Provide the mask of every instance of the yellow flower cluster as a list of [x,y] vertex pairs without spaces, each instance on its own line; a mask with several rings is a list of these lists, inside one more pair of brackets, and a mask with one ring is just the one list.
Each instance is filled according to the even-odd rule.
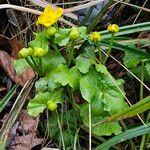
[[107,28],[108,31],[113,33],[117,33],[119,30],[119,26],[115,24],[110,24]]
[[44,10],[44,12],[38,17],[38,21],[36,23],[37,25],[40,24],[45,26],[48,27],[57,22],[60,17],[61,17],[63,13],[63,9],[62,8],[58,8],[54,9],[50,6],[47,6]]
[[42,48],[37,48],[33,49],[30,47],[28,48],[23,48],[19,51],[18,56],[21,58],[27,58],[29,56],[33,55],[35,57],[41,57],[45,55],[47,53],[46,50],[45,50]]
[[99,32],[96,31],[94,32],[90,35],[90,40],[94,42],[99,42],[101,40],[101,36]]

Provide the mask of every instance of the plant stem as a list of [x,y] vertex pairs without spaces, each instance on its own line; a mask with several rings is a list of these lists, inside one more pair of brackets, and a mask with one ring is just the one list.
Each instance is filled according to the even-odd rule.
[[[42,71],[43,67],[39,65],[43,65],[41,63],[43,62],[40,62],[42,60],[39,60],[39,63],[38,65],[37,63],[33,57],[34,56],[30,56],[31,59],[33,63],[35,68],[36,68],[36,72],[38,73],[40,77],[42,77],[46,74],[45,73],[43,73],[43,69]],[[40,59],[40,58],[39,57],[39,59]]]
[[62,129],[60,121],[59,115],[56,109],[57,119],[58,125],[60,132],[62,142],[63,148],[63,150],[65,150],[65,145],[63,136]]
[[41,77],[45,76],[46,72],[45,74],[45,71],[44,67],[42,63],[42,58],[40,56],[39,61],[39,66],[41,73]]
[[[144,61],[142,61],[142,65],[141,76],[141,81],[144,82]],[[140,100],[144,99],[143,98],[143,85],[144,84],[140,83]]]
[[[142,138],[140,146],[140,150],[144,150],[145,145],[146,135],[143,135]],[[141,81],[144,82],[144,61],[142,61],[142,65],[141,68],[142,66],[141,75]],[[140,83],[140,100],[144,99],[143,98],[143,85],[144,84]],[[144,120],[144,116],[142,113],[142,117]]]
[[113,44],[114,37],[114,33],[112,33],[111,36],[109,48],[107,52],[107,56],[106,54],[104,61],[103,62],[104,66],[106,62],[111,52],[111,51]]
[[37,72],[38,72],[36,67],[35,67],[33,63],[32,65],[32,62],[27,58],[25,58],[25,59],[32,69],[36,71]]
[[92,126],[91,113],[91,103],[89,103],[89,150],[92,150],[92,141],[91,143],[92,139]]
[[74,146],[73,150],[76,150],[76,145],[78,137],[78,135],[80,128],[79,128],[76,133],[74,139]]
[[72,59],[74,63],[74,43],[75,45],[74,41],[70,44],[72,44],[70,49],[69,50],[68,65],[69,66],[70,66]]
[[98,50],[99,58],[99,62],[102,63],[102,53],[100,49],[100,46],[99,45],[97,46]]

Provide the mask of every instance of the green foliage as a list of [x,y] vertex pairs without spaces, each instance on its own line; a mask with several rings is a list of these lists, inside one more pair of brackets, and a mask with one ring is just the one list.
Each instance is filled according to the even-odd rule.
[[48,46],[49,42],[47,37],[44,31],[40,33],[35,33],[35,39],[32,41],[28,43],[29,47],[34,48],[32,49],[38,48],[42,48],[47,51],[48,51],[49,47]]
[[134,55],[130,52],[125,52],[125,55],[123,59],[124,61],[125,66],[128,68],[132,68],[137,66],[141,60],[141,56],[139,55],[135,55],[134,53]]
[[65,58],[61,55],[62,54],[56,51],[50,51],[43,57],[42,58],[42,63],[44,68],[47,74],[48,73],[49,73],[55,69],[61,64],[65,64],[66,62]]
[[13,66],[15,69],[17,73],[17,74],[21,75],[27,68],[30,68],[29,64],[27,63],[25,59],[21,58],[23,59],[14,60],[13,65]]
[[[29,65],[39,76],[39,77],[35,84],[36,94],[34,98],[29,101],[28,106],[28,113],[35,117],[42,113],[47,107],[50,111],[49,126],[50,131],[48,134],[56,144],[60,144],[62,141],[62,134],[64,141],[65,147],[69,147],[73,148],[74,144],[74,137],[77,133],[77,129],[80,124],[82,124],[83,129],[89,127],[89,104],[91,107],[91,114],[92,136],[102,136],[106,135],[108,136],[114,134],[116,135],[121,133],[122,129],[118,121],[120,119],[131,116],[149,109],[149,103],[147,99],[138,103],[132,107],[128,107],[128,106],[124,99],[125,95],[124,88],[124,80],[120,79],[116,80],[108,71],[103,60],[104,55],[99,51],[103,49],[105,50],[113,48],[119,50],[125,51],[125,55],[123,59],[126,67],[132,69],[138,69],[144,61],[144,71],[150,75],[150,65],[149,60],[150,54],[134,46],[127,46],[120,41],[121,37],[114,37],[115,43],[112,39],[112,35],[106,31],[102,32],[102,42],[97,44],[90,42],[86,27],[60,28],[52,27],[45,29],[41,32],[35,34],[35,39],[27,44],[32,48],[34,52],[36,48],[44,49],[47,52],[42,55],[38,54],[39,58],[35,57],[34,53],[28,56],[26,59],[20,59],[14,62],[14,66],[18,74],[21,74]],[[119,32],[115,35],[125,35],[134,31],[138,32],[149,28],[148,24],[141,24],[139,29],[137,25],[133,25],[128,29],[131,31],[126,31],[127,27],[121,27]],[[60,126],[58,126],[58,120],[59,118],[62,130],[60,135]],[[93,27],[97,21],[93,22],[89,29]],[[61,108],[57,105],[57,103],[61,103]],[[129,40],[126,37],[122,37],[125,40]],[[110,44],[110,37],[113,44]],[[140,70],[138,70],[140,76],[141,75]],[[75,100],[82,103],[76,103]],[[79,124],[76,124],[78,120]]]
[[60,28],[57,32],[55,36],[54,42],[60,46],[64,46],[68,44],[69,40],[69,35],[70,29],[66,29]]
[[[69,43],[70,37],[69,35],[71,31],[71,29],[66,29],[60,28],[55,35],[55,37],[54,42],[60,46],[65,46]],[[86,36],[87,28],[83,26],[84,27],[79,27],[75,29],[79,32],[79,37],[85,39],[86,39]]]
[[84,74],[88,72],[91,66],[92,65],[96,63],[95,60],[95,56],[94,47],[90,46],[88,47],[86,47],[84,52],[81,54],[76,58],[76,65],[80,72]]
[[13,96],[15,93],[18,86],[18,84],[15,84],[6,95],[1,101],[0,99],[0,111],[1,113],[9,101]]
[[56,90],[50,93],[48,92],[44,92],[46,93],[39,92],[28,104],[28,113],[31,115],[35,117],[39,115],[39,114],[43,112],[43,111],[47,106],[47,102],[50,101],[55,101],[57,103],[61,103],[62,101],[62,89],[56,89]]
[[[127,105],[124,100],[124,96],[119,92],[116,86],[112,80],[108,75],[108,73],[105,67],[105,72],[104,70],[104,66],[100,65],[99,65],[98,72],[94,69],[92,69],[85,75],[81,78],[80,83],[80,89],[82,96],[85,100],[91,104],[92,116],[92,124],[96,123],[94,122],[96,121],[104,119],[104,118],[117,113],[127,108]],[[121,128],[117,122],[113,122],[115,123],[106,124],[103,126],[99,126],[93,129],[93,132],[98,135],[110,135],[113,133],[117,134],[121,132]],[[80,111],[81,116],[86,126],[88,126],[88,103],[84,103],[81,108]],[[122,89],[123,89],[123,81],[121,80],[115,80],[114,78],[114,80],[118,86]],[[104,72],[106,74],[100,73],[100,72]]]
[[[65,146],[68,147],[72,145],[73,146],[74,137],[76,132],[76,128],[75,125],[76,121],[74,112],[70,110],[69,110],[65,112],[64,112],[62,116],[62,130]],[[51,115],[49,119],[49,129],[50,127],[49,136],[58,144],[59,144],[61,140],[61,137],[60,132],[58,126],[57,115],[54,111],[52,114],[51,112]]]
[[125,141],[129,139],[131,139],[138,136],[146,134],[150,132],[150,123],[148,123],[148,125],[147,123],[145,127],[144,125],[137,127],[133,128],[126,131],[121,134],[118,135],[108,140],[94,149],[94,150],[98,150],[102,149],[103,150],[107,150],[111,149],[110,147],[121,142]]

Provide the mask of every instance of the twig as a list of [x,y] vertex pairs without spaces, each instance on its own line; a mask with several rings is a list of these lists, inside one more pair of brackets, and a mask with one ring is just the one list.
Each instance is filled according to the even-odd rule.
[[142,10],[148,12],[150,12],[150,9],[146,8],[144,8],[140,6],[135,5],[124,2],[117,0],[112,0],[126,5]]
[[[137,15],[134,21],[133,22],[134,25],[135,23],[142,11],[143,10],[140,10]],[[146,4],[148,0],[146,0],[143,5],[142,7],[143,9]]]

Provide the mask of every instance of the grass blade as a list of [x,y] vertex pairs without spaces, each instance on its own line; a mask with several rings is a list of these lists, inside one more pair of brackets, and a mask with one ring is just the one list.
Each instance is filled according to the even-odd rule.
[[15,93],[18,86],[18,84],[15,84],[12,88],[7,94],[0,102],[0,112],[2,112],[2,111],[5,107],[9,101]]
[[111,146],[112,146],[121,142],[125,141],[129,139],[131,139],[135,137],[149,133],[150,133],[150,123],[148,123],[147,122],[146,127],[144,125],[137,127],[136,127],[132,129],[130,129],[124,132],[123,133],[116,136],[108,140],[99,146],[94,149],[95,150],[109,150]]
[[22,90],[19,94],[11,110],[10,111],[8,116],[5,122],[4,122],[2,127],[0,131],[0,147],[1,147],[0,149],[3,150],[5,149],[6,141],[7,141],[8,133],[10,129],[14,123],[21,110],[28,95],[29,94],[34,83],[33,81],[30,81],[26,82],[26,83],[22,89]]
[[135,104],[123,111],[107,118],[106,118],[100,122],[93,125],[94,126],[101,124],[105,122],[109,122],[116,121],[123,119],[132,117],[133,116],[144,112],[145,111],[150,109],[150,96],[149,96],[145,98],[139,102]]
[[[113,45],[112,48],[123,51],[128,51],[135,54],[139,55],[144,56],[147,58],[149,58],[150,56],[150,54],[149,54],[145,52],[141,51],[141,49],[129,47],[129,46],[124,45],[114,42],[113,41]],[[109,41],[103,40],[101,41],[101,45],[108,47],[109,47]]]
[[[146,22],[144,23],[140,23],[132,25],[128,25],[126,26],[120,27],[120,29],[118,33],[115,33],[115,36],[119,36],[124,35],[131,34],[139,32],[146,31],[150,30],[150,22]],[[99,33],[102,35],[102,39],[106,39],[111,37],[111,33],[106,30]]]

